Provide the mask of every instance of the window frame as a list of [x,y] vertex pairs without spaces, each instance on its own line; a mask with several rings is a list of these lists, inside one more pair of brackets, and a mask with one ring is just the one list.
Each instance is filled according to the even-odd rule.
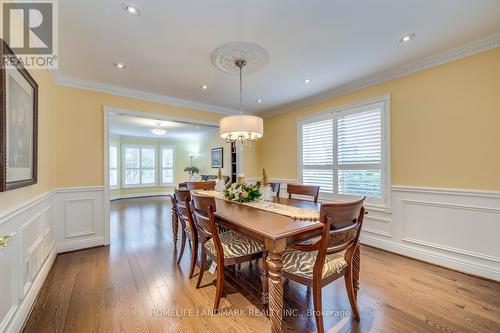
[[[170,187],[175,186],[175,165],[176,160],[175,151],[176,153],[175,145],[167,144],[160,144],[159,146],[158,173],[158,177],[159,185],[162,187]],[[172,151],[172,167],[170,168],[164,168],[163,165],[163,150],[164,148],[171,149]],[[164,183],[163,180],[163,170],[165,169],[172,169],[172,183]]]
[[[108,157],[109,162],[108,173],[109,190],[117,190],[121,188],[121,154],[120,143],[113,142],[109,144]],[[116,168],[117,174],[117,185],[111,185],[109,181],[111,180],[111,176],[110,175],[111,171],[115,169],[111,167],[111,147],[116,147],[116,158],[117,164]]]
[[[126,143],[122,145],[122,179],[121,183],[123,189],[132,188],[147,188],[158,187],[158,146],[153,144],[130,144]],[[125,159],[126,157],[125,150],[128,148],[139,148],[139,168],[127,168]],[[142,148],[153,148],[155,156],[155,162],[153,168],[142,168]],[[126,184],[125,177],[127,169],[139,170],[139,184]],[[155,182],[150,184],[142,184],[142,173],[143,169],[148,170],[154,169]]]
[[[320,199],[327,201],[331,201],[348,200],[359,196],[338,193],[338,170],[347,170],[344,168],[339,168],[338,159],[338,153],[334,150],[338,149],[337,122],[340,116],[348,115],[370,110],[375,106],[381,107],[381,134],[382,138],[381,153],[381,199],[375,198],[367,197],[366,203],[375,208],[379,208],[389,212],[391,205],[391,172],[390,139],[390,94],[386,95],[332,109],[319,113],[298,118],[297,121],[297,162],[298,181],[302,183],[303,168],[302,161],[302,125],[328,119],[333,119],[333,136],[334,140],[333,149],[333,180],[333,194],[320,191]],[[348,170],[352,170],[351,166],[359,167],[359,164],[351,164]],[[321,166],[328,169],[331,165]]]

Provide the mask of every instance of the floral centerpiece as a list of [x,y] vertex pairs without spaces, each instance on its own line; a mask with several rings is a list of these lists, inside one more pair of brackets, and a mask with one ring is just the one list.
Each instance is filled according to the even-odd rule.
[[259,188],[257,186],[237,183],[233,183],[229,188],[224,191],[224,198],[231,201],[240,202],[251,202],[259,198],[261,195]]

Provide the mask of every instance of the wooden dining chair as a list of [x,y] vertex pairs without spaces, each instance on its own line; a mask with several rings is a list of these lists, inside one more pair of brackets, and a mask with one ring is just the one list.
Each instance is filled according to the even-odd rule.
[[276,195],[276,197],[279,197],[280,191],[280,189],[281,183],[277,183],[271,182],[269,184],[272,190]]
[[365,213],[363,205],[365,198],[351,202],[323,204],[320,209],[320,221],[324,224],[321,238],[313,243],[306,243],[289,246],[283,255],[283,277],[313,288],[313,298],[315,319],[318,332],[324,332],[322,313],[322,288],[340,277],[344,276],[345,283],[349,300],[355,320],[359,321],[360,317],[357,306],[353,280],[353,259],[355,251],[359,244],[359,237]]
[[197,227],[201,246],[201,265],[196,288],[199,288],[206,268],[206,260],[209,255],[216,263],[217,276],[216,281],[216,295],[214,305],[215,310],[219,309],[220,301],[223,292],[224,280],[224,266],[239,264],[255,259],[262,258],[262,265],[261,278],[263,286],[262,299],[262,303],[267,303],[267,279],[265,255],[263,244],[232,230],[227,231],[223,233],[219,233],[215,220],[214,213],[216,210],[216,206],[214,197],[200,195],[193,192],[192,194],[194,219]]
[[287,184],[287,191],[289,195],[287,196],[291,199],[293,194],[298,195],[309,196],[313,197],[315,203],[317,203],[319,194],[320,187],[318,186],[309,185],[295,184]]
[[191,182],[187,182],[187,189],[192,190],[214,190],[216,185],[216,182],[214,181],[195,181]]
[[191,261],[190,265],[189,278],[192,278],[197,259],[198,247],[198,232],[193,220],[192,210],[190,206],[191,202],[190,190],[186,189],[175,189],[174,197],[176,204],[176,211],[179,223],[181,224],[181,235],[182,235],[180,252],[178,257],[177,264],[179,264],[182,258],[185,249],[186,237],[189,241],[191,250]]

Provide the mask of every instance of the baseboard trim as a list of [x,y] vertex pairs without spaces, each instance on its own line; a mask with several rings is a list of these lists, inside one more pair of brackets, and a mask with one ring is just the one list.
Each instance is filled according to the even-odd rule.
[[42,288],[54,264],[57,257],[56,248],[54,247],[49,255],[45,261],[36,278],[30,287],[28,292],[19,306],[13,317],[10,322],[10,325],[7,326],[6,332],[21,332],[23,329],[31,313]]
[[167,191],[165,192],[151,192],[143,193],[131,194],[127,194],[111,196],[110,199],[111,201],[116,200],[122,199],[137,198],[151,197],[158,196],[164,196],[173,195],[174,192],[171,192]]
[[425,249],[417,248],[413,246],[398,243],[385,239],[381,239],[367,235],[360,235],[360,243],[414,259],[445,268],[461,272],[470,275],[481,277],[500,282],[500,270],[492,269],[492,268],[468,261],[446,255],[447,254],[439,253]]
[[67,242],[60,244],[57,245],[57,252],[58,254],[68,252],[90,248],[104,245],[104,237],[100,236],[99,237],[95,237],[82,240],[76,240]]

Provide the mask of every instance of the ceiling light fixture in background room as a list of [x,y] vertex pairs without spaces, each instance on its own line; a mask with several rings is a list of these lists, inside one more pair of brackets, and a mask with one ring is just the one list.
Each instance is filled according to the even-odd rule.
[[157,122],[156,125],[156,127],[150,130],[152,134],[159,136],[165,135],[167,132],[167,131],[161,128],[161,122]]
[[129,15],[134,16],[138,16],[140,15],[140,11],[138,7],[132,4],[127,4],[123,6],[124,11]]

